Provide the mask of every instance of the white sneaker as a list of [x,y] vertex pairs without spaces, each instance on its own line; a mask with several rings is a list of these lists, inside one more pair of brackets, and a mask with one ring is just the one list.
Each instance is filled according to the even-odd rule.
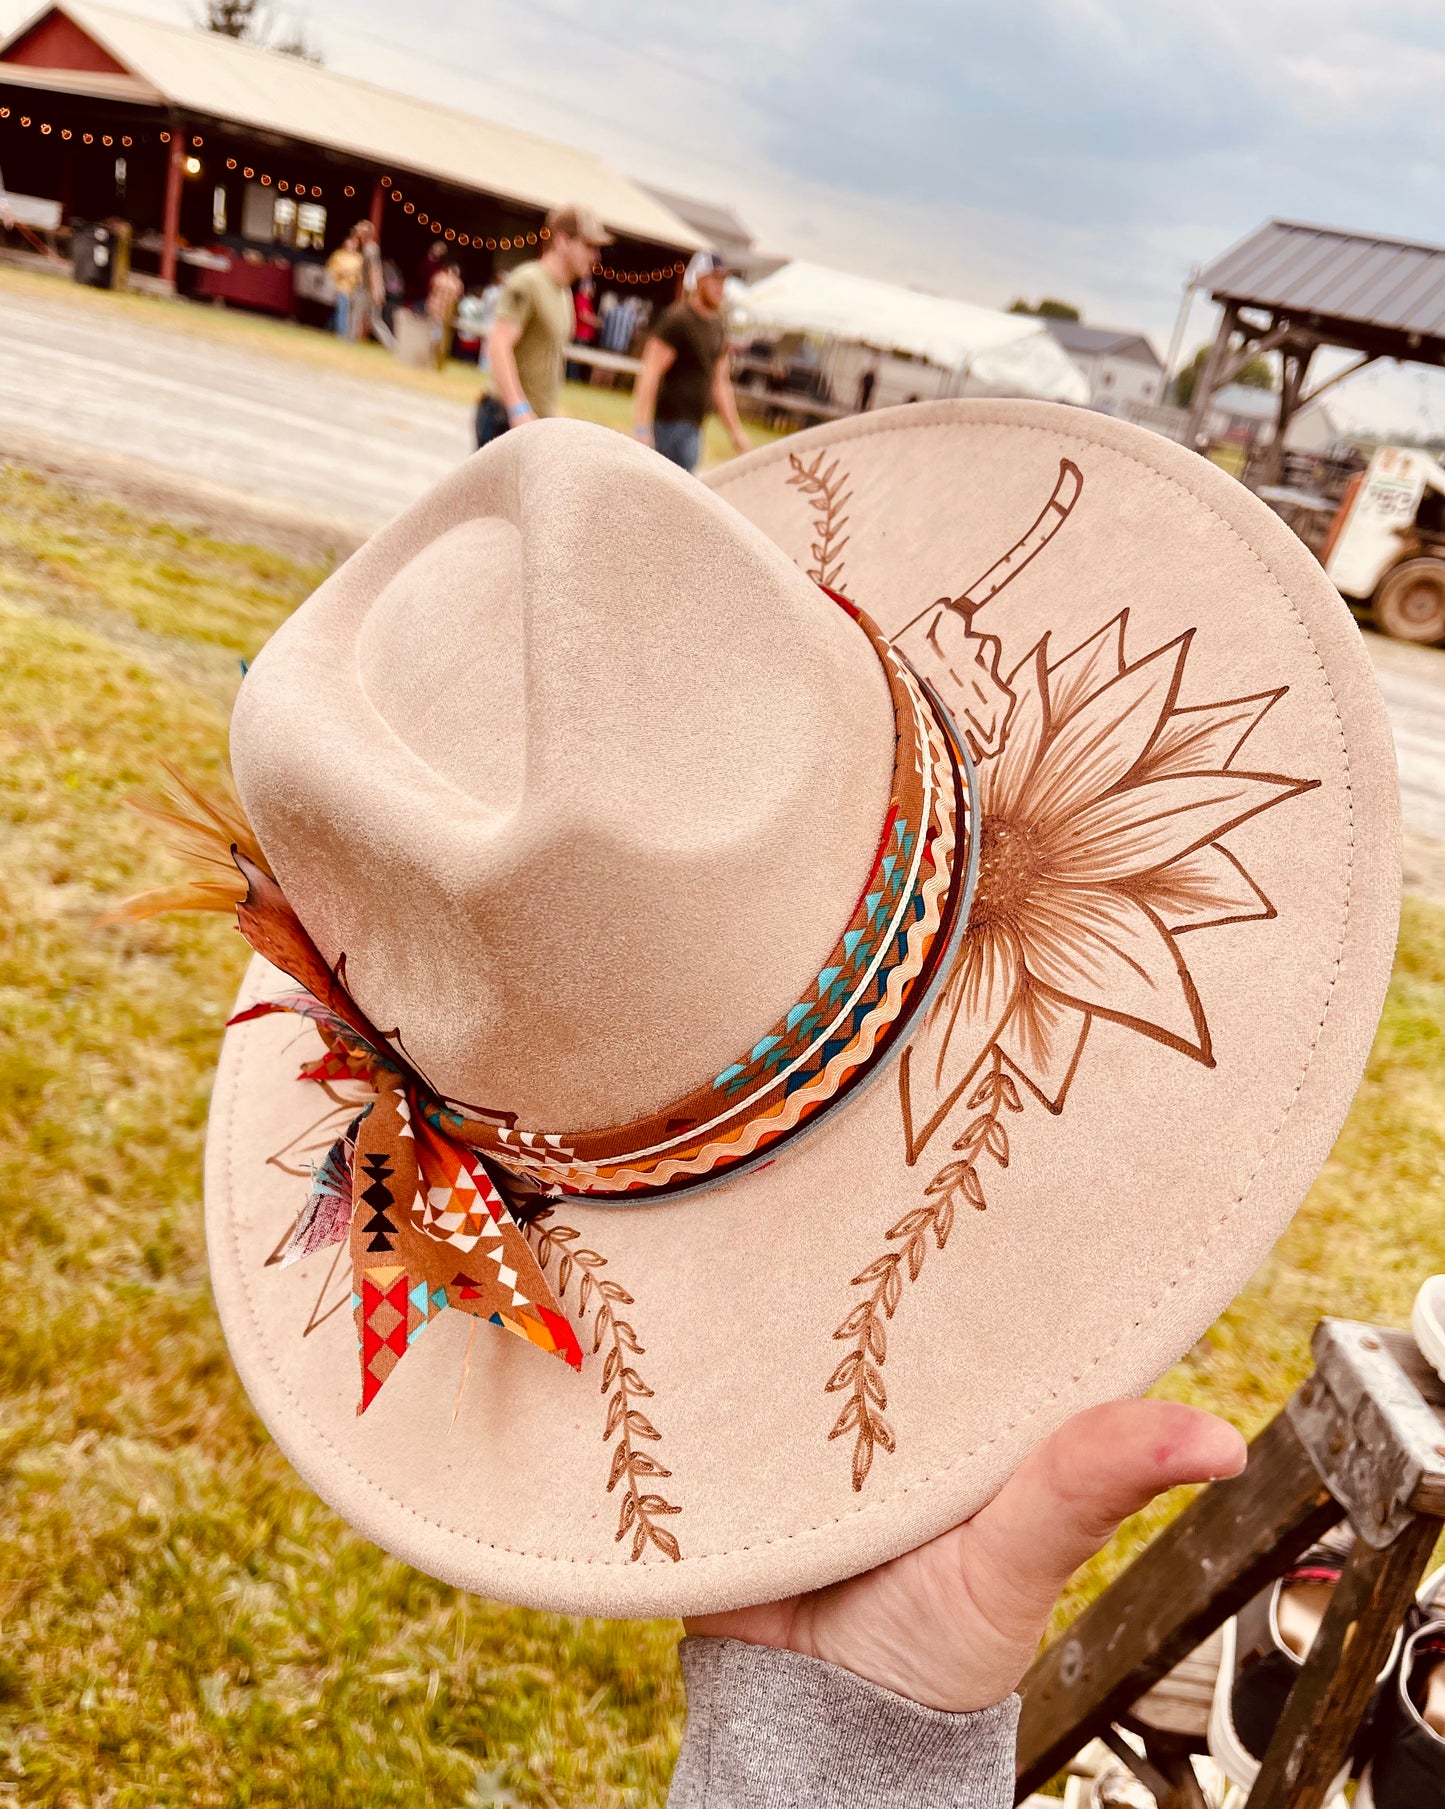
[[1420,1352],[1440,1376],[1445,1380],[1445,1275],[1433,1275],[1424,1281],[1417,1294],[1411,1316],[1411,1329]]

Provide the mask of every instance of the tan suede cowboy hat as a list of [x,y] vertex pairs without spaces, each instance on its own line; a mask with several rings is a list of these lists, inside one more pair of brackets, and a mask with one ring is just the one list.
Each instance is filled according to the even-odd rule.
[[1145,1388],[1218,1314],[1279,1234],[1329,1150],[1369,1050],[1396,934],[1398,809],[1390,740],[1357,628],[1312,559],[1265,507],[1210,463],[1140,430],[1052,405],[952,402],[875,414],[792,438],[698,483],[620,435],[562,420],[504,437],[375,537],[278,631],[243,683],[233,725],[242,926],[259,951],[220,1056],[207,1156],[207,1223],[214,1288],[235,1362],[260,1413],[300,1473],[357,1528],[409,1562],[467,1588],[552,1609],[613,1615],[700,1612],[783,1596],[873,1566],[972,1514],[1038,1439],[1080,1407]]

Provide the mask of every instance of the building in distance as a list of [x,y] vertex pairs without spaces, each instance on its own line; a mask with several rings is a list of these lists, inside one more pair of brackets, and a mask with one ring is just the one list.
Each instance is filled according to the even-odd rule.
[[1128,329],[1089,326],[1079,321],[1045,317],[1043,324],[1079,368],[1089,385],[1089,406],[1107,414],[1125,414],[1133,406],[1161,403],[1165,375],[1162,363],[1146,336]]

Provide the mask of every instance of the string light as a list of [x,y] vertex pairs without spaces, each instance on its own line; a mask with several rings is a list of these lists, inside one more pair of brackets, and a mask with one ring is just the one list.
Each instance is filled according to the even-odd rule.
[[[512,251],[548,243],[553,235],[545,224],[537,230],[498,238],[469,234],[421,212],[393,185],[391,176],[381,176],[378,183],[390,200],[446,241],[467,248]],[[275,186],[282,195],[294,191],[297,197],[323,198],[322,186],[276,178],[228,156],[224,165],[229,172],[239,170],[246,181],[258,180],[265,187]],[[593,265],[593,273],[607,280],[632,285],[659,282],[685,273],[685,262],[644,271],[625,271],[598,263]],[[50,121],[36,121],[29,115],[20,115],[17,123],[26,130],[36,123],[42,136],[52,136],[56,129]],[[99,143],[105,150],[115,147],[114,135],[100,134]],[[59,128],[60,140],[71,143],[75,135],[70,127]],[[83,132],[80,141],[89,148],[97,143],[95,133]],[[120,147],[131,149],[135,141],[131,135],[120,136]],[[173,141],[169,130],[158,133],[158,142],[168,145]],[[203,148],[204,140],[198,133],[190,138],[191,148]],[[10,106],[0,106],[0,122],[13,116]],[[347,199],[355,198],[355,187],[347,184],[342,192]],[[199,167],[197,158],[187,157],[187,168]]]
[[418,211],[416,204],[406,199],[402,191],[392,184],[392,178],[384,176],[379,179],[379,185],[392,203],[400,205],[404,214],[415,217],[416,222],[448,242],[467,248],[494,250],[518,250],[544,243],[551,238],[550,230],[544,226],[532,232],[517,232],[499,239],[495,237],[485,238],[480,234],[470,234],[423,211]]
[[[129,134],[117,137],[111,133],[76,132],[67,127],[56,127],[52,122],[35,120],[31,115],[14,116],[9,106],[0,106],[0,121],[16,118],[16,123],[25,130],[36,124],[43,136],[57,135],[64,142],[77,142],[87,147],[111,149],[118,145],[127,150],[133,148],[136,140]],[[260,173],[259,179],[265,187],[274,184],[280,193],[293,192],[299,198],[309,197],[320,201],[323,196],[322,187],[297,180],[289,183],[268,173]],[[227,171],[240,171],[246,181],[257,179],[258,172],[250,166],[241,166],[234,156],[224,160]],[[199,159],[187,154],[186,167],[191,175],[200,171]],[[157,134],[159,143],[171,144],[173,133],[167,131]],[[199,134],[189,139],[192,148],[203,148],[204,140]],[[347,189],[348,196],[354,194],[354,189]],[[182,134],[181,143],[187,142]]]
[[[35,120],[31,115],[19,115],[17,122],[21,128],[28,129],[33,125],[37,125],[41,136],[53,136],[58,130],[52,122]],[[60,127],[58,133],[60,140],[68,143],[75,140],[76,135],[72,128]],[[80,134],[79,142],[88,147],[93,147],[96,142],[96,135],[90,132]],[[101,146],[108,149],[113,147],[115,140],[111,134],[102,134],[99,141]],[[0,120],[10,120],[13,111],[7,106],[0,106]],[[134,140],[127,134],[120,139],[121,145],[126,148],[132,147]],[[161,133],[160,142],[169,142],[170,133]]]
[[[298,198],[305,198],[308,194],[315,199],[321,199],[323,191],[319,185],[308,186],[305,182],[274,179],[276,188],[283,194],[293,191]],[[225,164],[226,169],[233,172],[239,169],[245,180],[256,180],[257,172],[250,166],[239,166],[237,158],[227,157]],[[263,185],[272,185],[273,177],[267,173],[262,173],[259,178]]]
[[625,271],[598,263],[593,265],[593,274],[609,281],[617,281],[627,285],[637,285],[659,282],[685,274],[685,262],[679,261],[672,265],[645,271]]
[[[22,114],[16,122],[27,130],[35,125],[39,126],[42,137],[50,137],[56,129],[49,119],[34,119],[28,114]],[[60,137],[69,145],[76,135],[67,124],[60,128]],[[95,132],[81,132],[81,145],[94,145],[96,138]],[[108,148],[116,142],[108,132],[101,139],[101,144]],[[11,119],[10,107],[0,107],[0,119]],[[120,145],[130,145],[130,139],[123,137]]]

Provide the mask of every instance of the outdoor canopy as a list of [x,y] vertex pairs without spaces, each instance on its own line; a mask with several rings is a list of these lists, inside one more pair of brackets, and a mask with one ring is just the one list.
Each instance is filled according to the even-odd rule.
[[745,290],[739,301],[738,322],[755,328],[817,335],[917,357],[966,378],[965,393],[1016,396],[1087,405],[1090,391],[1083,374],[1038,319],[943,298],[802,261],[794,261]]

